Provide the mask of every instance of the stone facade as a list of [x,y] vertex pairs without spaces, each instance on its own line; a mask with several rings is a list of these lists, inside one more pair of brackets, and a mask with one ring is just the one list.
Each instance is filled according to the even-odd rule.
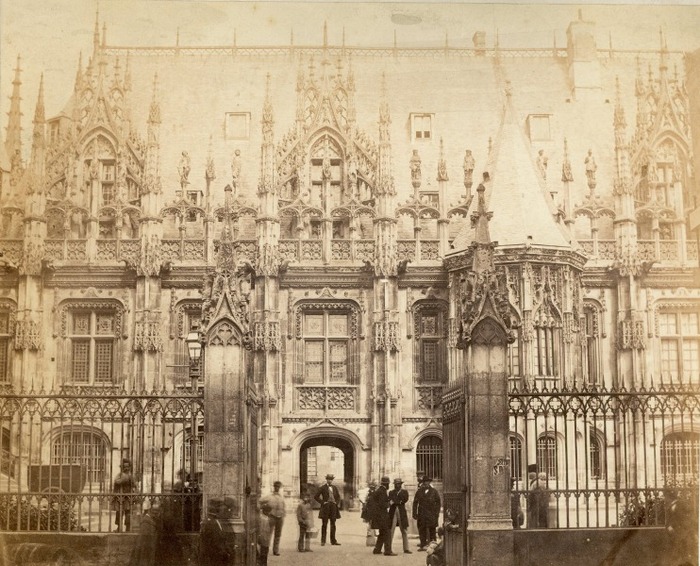
[[[592,22],[575,21],[567,32],[568,48],[507,50],[497,48],[366,50],[324,43],[317,47],[132,49],[108,44],[96,27],[90,59],[80,64],[65,106],[47,115],[41,86],[35,110],[31,151],[21,145],[19,62],[0,167],[0,297],[1,379],[12,392],[76,386],[168,391],[188,384],[184,338],[195,320],[205,327],[205,404],[224,402],[217,415],[217,450],[229,445],[231,462],[245,453],[244,426],[225,407],[253,403],[257,408],[259,477],[263,494],[279,478],[295,495],[307,478],[302,471],[306,449],[325,443],[344,451],[346,498],[380,475],[402,476],[411,490],[430,439],[442,437],[442,391],[463,378],[476,314],[492,308],[509,336],[503,371],[509,380],[527,384],[647,386],[654,381],[698,382],[697,278],[698,244],[686,230],[690,205],[697,197],[689,114],[681,54],[661,45],[634,58],[596,49]],[[487,213],[491,246],[473,247],[479,222]],[[472,266],[480,250],[492,254],[493,269],[485,276]],[[225,368],[235,363],[243,379],[230,392]],[[670,332],[671,319],[685,316],[685,334]],[[241,357],[216,354],[236,343]],[[217,393],[207,391],[208,375],[216,375]],[[217,87],[199,88],[215,74]],[[484,197],[479,211],[476,184]]]

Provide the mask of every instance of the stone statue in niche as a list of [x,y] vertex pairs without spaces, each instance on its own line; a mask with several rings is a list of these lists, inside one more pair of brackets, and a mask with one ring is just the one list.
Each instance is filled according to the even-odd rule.
[[467,149],[465,155],[463,163],[464,177],[464,184],[466,188],[470,188],[473,184],[473,173],[475,166],[475,161],[471,150]]
[[235,191],[240,187],[240,179],[242,164],[241,151],[238,149],[236,149],[233,155],[231,164],[232,184]]
[[596,178],[597,164],[590,148],[586,157],[584,161],[588,185],[591,186],[595,186],[596,182]]
[[189,155],[187,151],[182,151],[181,158],[178,167],[178,171],[180,178],[180,184],[183,189],[189,184],[188,179],[191,167],[191,161]]
[[414,188],[420,187],[421,183],[421,160],[417,150],[414,148],[409,164],[410,164],[411,178],[412,184]]

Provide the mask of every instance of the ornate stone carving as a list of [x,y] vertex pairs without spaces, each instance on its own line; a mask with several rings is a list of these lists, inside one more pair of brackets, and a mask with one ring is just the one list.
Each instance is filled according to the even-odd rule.
[[127,334],[123,325],[123,318],[125,310],[125,306],[120,301],[115,299],[95,300],[90,300],[70,299],[59,306],[59,315],[60,327],[58,335],[63,338],[68,337],[68,312],[78,310],[88,310],[109,311],[114,314],[114,336],[118,338],[127,338]]
[[295,337],[300,340],[303,336],[303,315],[304,311],[334,310],[337,311],[349,311],[350,315],[350,338],[354,340],[358,339],[360,334],[359,329],[359,305],[353,301],[341,301],[337,302],[327,301],[314,302],[308,301],[301,301],[295,308]]
[[37,351],[41,349],[43,344],[42,335],[38,323],[32,320],[22,320],[16,322],[15,326],[14,347],[17,350],[32,350]]
[[470,190],[473,184],[473,173],[475,166],[475,161],[471,150],[467,149],[465,152],[465,156],[463,161],[464,181],[464,185],[468,192]]
[[421,185],[421,160],[417,149],[413,149],[412,154],[410,161],[411,180],[413,185],[414,189],[418,189]]
[[151,352],[161,352],[163,349],[163,342],[161,334],[162,325],[157,321],[142,321],[136,323],[134,339],[134,351]]
[[43,243],[28,241],[25,245],[22,257],[18,267],[19,275],[36,276],[41,275],[43,258],[45,252]]
[[374,322],[374,338],[375,336],[374,347],[375,351],[396,352],[400,351],[400,344],[398,326],[398,322],[388,321]]
[[263,321],[254,323],[254,349],[258,351],[279,351],[281,347],[280,325],[278,321]]
[[618,325],[617,348],[619,350],[635,349],[640,350],[645,348],[646,342],[644,328],[644,324],[642,320],[628,320],[621,320]]

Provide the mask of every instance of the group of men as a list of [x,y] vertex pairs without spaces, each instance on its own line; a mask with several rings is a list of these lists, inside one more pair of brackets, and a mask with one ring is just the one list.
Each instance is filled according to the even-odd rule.
[[[392,543],[395,530],[398,526],[402,536],[404,554],[410,554],[407,531],[409,524],[407,511],[405,507],[409,499],[408,491],[403,488],[403,481],[399,478],[394,479],[394,489],[389,489],[391,481],[385,476],[380,479],[380,485],[374,489],[372,483],[367,496],[363,516],[370,523],[370,528],[378,530],[376,542],[372,553],[388,556],[397,556],[398,554],[392,551]],[[424,475],[420,480],[420,484],[414,497],[412,508],[412,516],[417,522],[420,541],[418,547],[418,551],[425,551],[430,542],[436,540],[436,533],[441,505],[440,496],[436,489],[431,486],[432,478]]]

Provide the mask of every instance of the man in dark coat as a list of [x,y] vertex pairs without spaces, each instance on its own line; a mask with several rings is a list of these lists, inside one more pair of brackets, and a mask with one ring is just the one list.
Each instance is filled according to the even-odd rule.
[[336,520],[341,517],[340,512],[341,503],[340,494],[338,488],[332,484],[335,475],[329,474],[326,477],[326,484],[319,489],[314,498],[321,506],[318,517],[322,520],[321,539],[321,546],[325,546],[328,522],[330,521],[330,540],[332,545],[340,545],[336,539]]
[[229,497],[213,498],[208,502],[208,517],[201,525],[199,560],[200,566],[228,566],[232,564],[235,558],[234,537],[232,526],[228,520],[234,515],[235,507],[235,500]]
[[129,533],[131,524],[131,510],[132,498],[131,494],[137,491],[137,485],[132,472],[131,460],[124,457],[121,467],[121,472],[115,477],[113,489],[115,495],[112,502],[115,513],[115,524],[117,528],[117,532],[122,532],[122,518],[124,525],[124,531]]
[[417,520],[417,525],[420,539],[419,550],[424,552],[430,541],[435,541],[441,504],[439,493],[430,484],[432,480],[429,476],[424,476],[414,498],[412,512],[413,518]]
[[383,547],[385,555],[392,556],[396,555],[391,548],[391,523],[388,510],[390,503],[388,495],[388,488],[390,484],[390,479],[385,476],[381,478],[380,486],[373,492],[369,501],[368,513],[370,517],[370,524],[373,529],[377,529],[379,532],[373,554],[381,554]]
[[402,488],[403,481],[398,477],[394,481],[394,489],[388,492],[390,505],[389,509],[390,525],[390,540],[392,542],[396,526],[401,530],[404,553],[410,554],[407,531],[409,523],[405,506],[408,500],[408,491]]

